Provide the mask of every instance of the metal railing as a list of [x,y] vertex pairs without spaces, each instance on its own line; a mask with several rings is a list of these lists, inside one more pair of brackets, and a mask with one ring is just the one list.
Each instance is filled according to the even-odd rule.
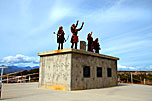
[[[39,75],[39,73],[34,73],[30,74],[22,75],[23,71],[19,71],[19,72],[10,73],[10,74],[3,75],[3,79],[2,82],[5,83],[21,83],[30,82],[36,80],[34,81],[38,81]],[[17,76],[15,75],[20,74],[20,76]]]

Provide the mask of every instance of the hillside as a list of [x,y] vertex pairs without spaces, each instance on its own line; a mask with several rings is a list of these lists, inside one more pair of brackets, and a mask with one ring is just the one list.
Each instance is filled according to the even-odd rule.
[[[32,69],[39,68],[39,66],[29,67],[31,66],[24,67],[12,66],[8,66],[8,68],[6,69],[4,69],[4,74],[17,72],[20,71],[28,70],[28,71]],[[1,66],[0,67],[1,67],[5,66],[3,65]],[[0,71],[1,73],[1,69]]]

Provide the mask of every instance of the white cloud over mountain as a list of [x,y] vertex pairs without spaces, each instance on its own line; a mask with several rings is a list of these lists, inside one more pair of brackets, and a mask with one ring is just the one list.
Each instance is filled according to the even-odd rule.
[[118,70],[131,71],[152,71],[152,65],[145,67],[147,66],[132,67],[134,66],[125,66],[118,64]]
[[13,66],[35,66],[39,65],[39,59],[34,57],[25,56],[21,54],[17,54],[16,56],[8,56],[1,59],[0,60],[0,65]]
[[[2,48],[0,51],[0,64],[20,66],[29,65],[38,65],[39,61],[38,59],[32,56],[38,52],[53,50],[57,50],[56,35],[52,34],[53,32],[58,30],[58,27],[62,25],[64,27],[65,37],[69,35],[69,39],[64,45],[64,49],[71,47],[70,38],[72,35],[70,28],[73,23],[76,23],[76,19],[80,21],[78,28],[83,20],[85,23],[83,28],[78,34],[80,40],[87,41],[87,34],[93,30],[93,35],[92,35],[94,39],[98,37],[100,43],[101,49],[100,53],[108,55],[115,56],[120,58],[118,68],[118,70],[141,70],[145,69],[148,70],[152,69],[152,44],[152,11],[152,0],[95,0],[97,1],[91,0],[73,0],[45,0],[41,1],[37,0],[10,0],[9,2],[6,0],[1,0],[0,5],[1,9],[0,10],[0,29],[1,27],[0,34],[1,40],[0,45]],[[30,57],[22,55],[15,55],[19,53],[26,54],[31,54]],[[7,56],[8,54],[13,56]]]
[[[40,62],[39,58],[27,56],[20,54],[18,54],[14,56],[8,56],[1,59],[0,60],[0,67],[1,65],[10,66],[16,66],[21,67],[32,66],[30,67],[34,66],[38,66],[39,64],[39,60]],[[132,66],[127,66],[118,64],[118,70],[131,71],[140,71],[138,70],[143,71],[147,71],[152,70],[152,65],[148,66],[136,66],[138,67]]]
[[131,69],[132,70],[137,68],[135,67],[127,66],[123,66],[119,64],[118,65],[118,69]]

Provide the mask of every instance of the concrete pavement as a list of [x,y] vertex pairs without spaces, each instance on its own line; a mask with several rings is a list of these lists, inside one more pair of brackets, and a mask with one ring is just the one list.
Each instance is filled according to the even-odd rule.
[[2,97],[4,101],[152,101],[152,86],[144,85],[126,84],[119,84],[119,86],[115,87],[106,88],[96,89],[85,90],[71,91],[59,91],[46,89],[38,88],[38,83],[16,83],[12,84],[4,84],[3,87]]

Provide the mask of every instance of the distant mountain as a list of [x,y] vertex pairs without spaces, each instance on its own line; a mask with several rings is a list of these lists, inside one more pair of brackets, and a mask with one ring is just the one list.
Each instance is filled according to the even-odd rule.
[[[25,67],[11,66],[6,66],[9,68],[4,69],[4,73],[11,73],[21,71],[28,70],[28,71],[32,69],[39,68],[39,66],[30,67],[30,66]],[[5,66],[3,65],[1,66],[0,67]],[[1,73],[1,69],[0,71]]]
[[23,68],[26,70],[31,70],[32,69],[39,68],[39,66],[36,66],[32,67],[28,66]]

